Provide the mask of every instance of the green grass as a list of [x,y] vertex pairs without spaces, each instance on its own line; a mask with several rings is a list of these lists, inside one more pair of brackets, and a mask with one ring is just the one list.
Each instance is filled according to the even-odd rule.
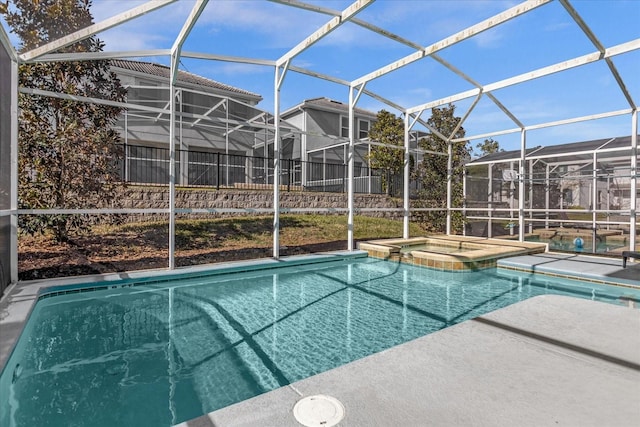
[[[247,216],[243,217],[207,219],[177,219],[176,224],[176,242],[179,247],[200,248],[218,246],[223,242],[240,245],[244,242],[256,246],[272,245],[273,216]],[[347,220],[345,216],[329,215],[280,215],[280,237],[282,244],[295,245],[343,240],[347,239]],[[402,221],[360,216],[354,216],[354,239],[373,239],[402,236]],[[167,222],[145,222],[121,225],[111,228],[110,233],[167,234]],[[424,230],[412,222],[409,233],[414,236],[424,234]]]

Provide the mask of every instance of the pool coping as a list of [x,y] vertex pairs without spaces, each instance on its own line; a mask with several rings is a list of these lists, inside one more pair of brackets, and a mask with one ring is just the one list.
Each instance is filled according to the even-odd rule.
[[254,271],[266,268],[284,268],[304,264],[338,261],[347,259],[366,258],[366,251],[354,250],[317,253],[282,257],[278,259],[266,258],[182,267],[171,270],[167,269],[155,269],[93,275],[23,281],[9,286],[0,300],[0,331],[2,332],[0,342],[0,374],[1,374],[18,340],[35,305],[40,299],[62,294],[87,292],[103,289],[157,284],[177,278],[192,278]]

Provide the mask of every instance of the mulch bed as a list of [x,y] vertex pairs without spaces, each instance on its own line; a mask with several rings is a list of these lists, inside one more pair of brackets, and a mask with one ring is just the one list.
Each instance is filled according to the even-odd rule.
[[[160,245],[155,242],[139,242],[135,245],[116,244],[108,239],[97,237],[81,237],[70,243],[58,243],[41,238],[21,239],[19,246],[19,280],[30,280],[152,269],[159,269],[168,267],[168,251],[165,244]],[[218,247],[213,249],[208,248],[176,250],[176,266],[185,266],[272,257],[272,247],[238,247],[232,248]],[[332,241],[330,242],[319,242],[296,246],[283,247],[280,252],[281,256],[341,250],[346,249],[346,241]]]

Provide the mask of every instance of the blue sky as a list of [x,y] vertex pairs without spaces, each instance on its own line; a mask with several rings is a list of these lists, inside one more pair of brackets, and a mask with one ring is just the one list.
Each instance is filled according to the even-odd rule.
[[[556,1],[439,52],[440,56],[483,85],[597,51],[560,3]],[[211,0],[184,46],[184,50],[273,60],[278,58],[329,20],[329,16],[259,0]],[[605,62],[600,62],[493,92],[497,99],[527,125],[630,108]],[[356,16],[421,45],[427,46],[518,4],[514,1],[484,0],[460,1],[378,0]],[[348,22],[293,60],[293,64],[350,81],[412,53],[412,49]],[[405,107],[410,107],[471,89],[471,85],[432,59],[428,57],[369,83],[367,88]],[[190,0],[180,1],[99,35],[109,51],[170,48],[193,4]],[[640,1],[599,0],[575,1],[570,2],[606,48],[640,38]],[[261,94],[264,99],[259,106],[273,112],[273,67],[187,59],[183,58],[182,69]],[[528,132],[528,145],[546,145],[631,134],[631,117],[625,116]],[[282,110],[309,98],[325,96],[347,103],[349,88],[294,73],[288,73],[282,89]],[[469,135],[514,128],[515,124],[485,96],[481,99],[464,126]],[[613,61],[636,103],[640,103],[640,50],[613,57]],[[117,0],[94,0],[93,15],[97,22],[144,2]],[[503,148],[514,149],[519,145],[519,134],[495,136]],[[352,1],[306,1],[339,11],[346,8]],[[375,111],[385,107],[376,100],[363,96],[357,106]],[[462,116],[470,106],[472,99],[456,103],[457,115]],[[146,60],[167,64],[167,58],[150,58]]]

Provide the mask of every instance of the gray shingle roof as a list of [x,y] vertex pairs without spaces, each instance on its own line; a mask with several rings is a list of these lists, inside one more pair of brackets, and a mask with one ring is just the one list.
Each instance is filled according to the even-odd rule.
[[[177,81],[180,82],[202,86],[247,96],[261,100],[262,96],[258,94],[228,85],[191,73],[179,69],[178,74]],[[170,74],[170,68],[166,66],[154,63],[128,60],[115,59],[110,61],[112,66],[114,67],[146,74],[167,79],[168,81]]]
[[[622,137],[609,138],[586,141],[569,143],[547,146],[540,148],[530,148],[526,150],[527,156],[534,152],[533,157],[549,156],[556,155],[560,156],[564,154],[595,150],[604,145],[608,149],[612,148],[631,147],[631,136],[624,136]],[[513,150],[489,154],[472,161],[467,164],[472,165],[475,163],[496,162],[514,160],[520,159],[520,150]],[[593,157],[590,154],[584,155],[578,155],[574,154],[573,159],[589,159]]]

